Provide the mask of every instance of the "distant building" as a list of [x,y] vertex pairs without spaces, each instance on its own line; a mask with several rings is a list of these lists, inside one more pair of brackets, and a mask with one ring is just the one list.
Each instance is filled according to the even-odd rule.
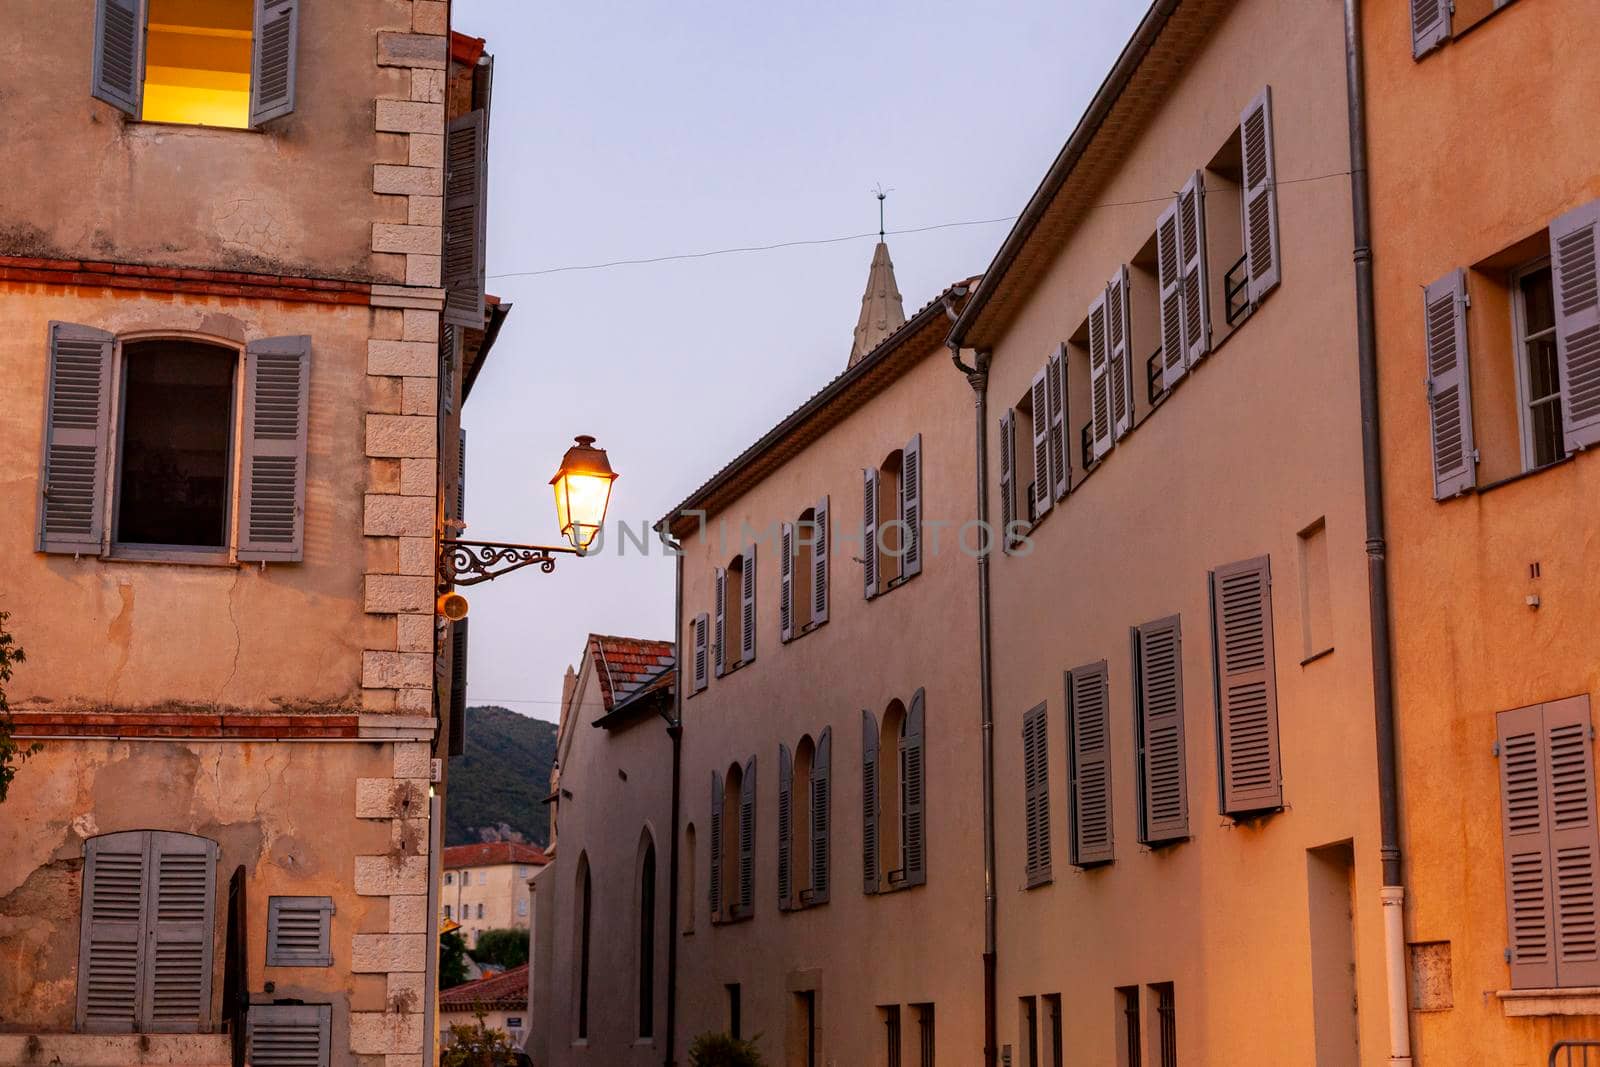
[[483,1026],[504,1031],[516,1047],[522,1048],[529,1034],[527,1008],[529,965],[524,965],[446,990],[440,994],[440,1017],[441,1046],[452,1044],[451,1027],[462,1025],[471,1026],[478,1022],[478,1014],[483,1013]]
[[469,947],[475,946],[482,930],[531,927],[528,879],[549,861],[544,852],[533,846],[510,841],[446,847],[442,853],[443,882],[440,897],[441,906],[440,917],[457,922]]

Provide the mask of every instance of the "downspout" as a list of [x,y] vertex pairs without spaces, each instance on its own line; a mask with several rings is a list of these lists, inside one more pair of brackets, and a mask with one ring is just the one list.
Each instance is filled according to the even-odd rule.
[[662,541],[668,550],[677,552],[675,564],[674,655],[675,683],[673,687],[674,701],[667,729],[672,745],[672,764],[670,814],[671,840],[669,854],[669,935],[665,1000],[665,1042],[664,1067],[675,1067],[675,1041],[677,954],[679,936],[680,848],[681,746],[683,694],[683,660],[681,653],[683,586],[683,559],[680,545],[669,540],[663,528]]
[[[997,904],[995,876],[993,712],[991,674],[989,551],[988,538],[977,557],[979,662],[981,732],[984,889],[984,941],[983,964],[984,1029],[984,1067],[995,1067],[997,1060]],[[975,353],[973,367],[963,362],[958,344],[950,345],[953,365],[965,375],[974,392],[975,418],[976,510],[980,529],[988,530],[987,483],[987,372],[990,354],[981,350]],[[944,297],[945,312],[954,320],[953,296],[966,295],[964,286]]]
[[1344,7],[1352,214],[1362,452],[1382,868],[1381,900],[1384,923],[1385,968],[1390,1050],[1391,1067],[1408,1067],[1412,1064],[1405,966],[1404,885],[1399,823],[1395,718],[1380,435],[1371,234],[1360,0],[1345,0]]

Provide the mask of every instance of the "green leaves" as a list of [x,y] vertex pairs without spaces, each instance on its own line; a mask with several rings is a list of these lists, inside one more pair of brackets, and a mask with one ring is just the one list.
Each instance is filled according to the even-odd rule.
[[4,688],[13,676],[13,665],[25,662],[25,651],[17,645],[7,627],[9,613],[0,611],[0,803],[6,799],[10,783],[14,779],[17,768],[31,756],[42,750],[40,743],[20,744],[13,739],[13,722]]

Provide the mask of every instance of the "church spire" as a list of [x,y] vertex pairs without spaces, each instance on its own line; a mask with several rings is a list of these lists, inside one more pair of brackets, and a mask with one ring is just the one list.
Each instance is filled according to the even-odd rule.
[[852,366],[897,329],[905,323],[906,319],[889,252],[880,232],[880,240],[875,247],[849,361]]

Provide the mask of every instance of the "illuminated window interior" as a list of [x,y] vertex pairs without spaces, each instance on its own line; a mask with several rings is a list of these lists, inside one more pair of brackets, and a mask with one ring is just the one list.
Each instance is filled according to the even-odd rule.
[[142,116],[144,120],[240,128],[248,127],[253,13],[251,0],[148,0],[148,30]]

